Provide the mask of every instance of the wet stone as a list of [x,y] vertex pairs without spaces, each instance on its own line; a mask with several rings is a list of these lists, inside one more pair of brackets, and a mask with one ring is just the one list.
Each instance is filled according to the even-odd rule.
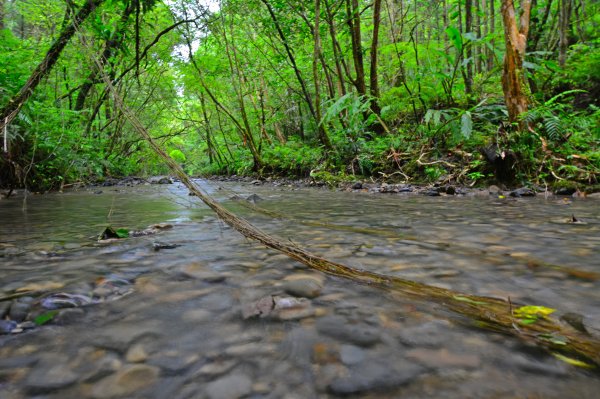
[[0,319],[3,319],[8,312],[11,306],[11,302],[7,301],[2,301],[4,302],[0,302]]
[[337,378],[332,381],[328,388],[333,394],[342,395],[357,394],[362,392],[371,391],[385,391],[402,385],[408,383],[417,377],[424,370],[419,366],[406,362],[393,365],[386,361],[377,359],[373,359],[350,367],[348,374]]
[[159,374],[159,369],[155,367],[144,365],[133,365],[124,368],[118,372],[110,376],[103,379],[93,386],[91,392],[91,397],[99,399],[106,399],[120,397],[125,397],[132,394],[137,393],[141,390],[149,387],[155,383]]
[[67,308],[69,309],[64,309],[59,312],[54,318],[52,322],[59,325],[66,325],[75,323],[79,321],[85,314],[85,310],[78,308]]
[[148,363],[155,366],[160,367],[165,375],[174,375],[184,371],[199,359],[199,355],[195,354],[185,354],[176,352],[168,353],[162,352],[157,354],[148,360]]
[[368,347],[380,342],[380,331],[376,328],[363,323],[353,323],[341,316],[325,316],[317,321],[316,326],[317,330],[321,333],[359,346]]
[[54,355],[50,357],[44,358],[28,376],[24,384],[25,389],[29,392],[34,393],[40,393],[47,392],[67,387],[73,384],[77,381],[78,377],[75,373],[71,371],[67,363],[66,357]]
[[345,365],[350,366],[362,362],[365,358],[365,352],[362,348],[352,345],[342,345],[340,348],[340,359]]
[[209,399],[236,399],[247,395],[252,392],[252,381],[246,374],[235,374],[229,375],[216,380],[210,383],[206,387],[206,393]]
[[14,302],[10,308],[9,315],[11,320],[19,322],[24,321],[27,317],[31,308],[30,304],[21,302]]
[[285,292],[289,294],[297,297],[314,298],[320,295],[323,287],[319,282],[312,278],[304,278],[300,279],[292,280],[284,282],[282,287]]
[[529,188],[523,187],[510,192],[510,196],[513,197],[531,197],[536,195],[535,191]]
[[399,338],[402,343],[409,346],[422,346],[435,347],[442,346],[448,340],[447,331],[450,326],[449,322],[442,320],[435,320],[413,327],[409,327],[402,330]]
[[213,377],[221,375],[231,370],[238,364],[237,360],[228,360],[218,359],[214,361],[206,364],[201,367],[197,372],[197,374],[207,376],[213,376]]
[[0,334],[8,334],[12,332],[13,330],[17,328],[17,322],[10,320],[0,320]]
[[129,348],[126,354],[125,358],[127,362],[133,363],[137,363],[144,362],[148,358],[148,354],[146,350],[142,344],[135,344]]

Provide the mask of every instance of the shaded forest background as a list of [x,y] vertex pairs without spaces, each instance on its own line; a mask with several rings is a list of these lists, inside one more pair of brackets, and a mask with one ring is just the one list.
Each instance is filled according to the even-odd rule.
[[0,133],[3,142],[0,163],[0,187],[24,186],[37,191],[62,188],[67,183],[96,181],[115,176],[162,174],[168,170],[130,126],[104,84],[103,76],[109,76],[122,99],[174,159],[191,175],[232,174],[272,174],[337,180],[356,176],[423,182],[442,181],[478,185],[491,182],[590,186],[598,183],[600,168],[600,3],[590,0],[491,0],[243,0],[212,2],[181,0],[0,0]]

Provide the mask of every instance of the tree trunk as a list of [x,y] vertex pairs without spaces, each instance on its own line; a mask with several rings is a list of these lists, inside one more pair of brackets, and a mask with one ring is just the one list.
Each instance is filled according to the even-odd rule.
[[[465,49],[466,60],[464,80],[465,86],[465,93],[468,97],[472,94],[473,76],[473,61],[472,42],[463,40],[463,46]],[[471,33],[473,25],[473,7],[472,0],[465,0],[465,22],[464,33]]]
[[381,115],[381,109],[378,102],[379,96],[378,76],[377,67],[378,44],[381,9],[381,0],[374,0],[373,7],[373,34],[371,46],[370,78],[371,110],[377,115]]
[[559,25],[559,54],[558,61],[560,66],[563,67],[565,66],[567,51],[569,44],[569,32],[571,16],[572,8],[572,0],[561,0],[560,4]]
[[352,52],[356,76],[354,80],[354,84],[359,95],[362,96],[366,95],[366,86],[361,38],[360,19],[358,0],[346,0],[347,22],[351,34]]
[[[522,0],[521,4],[522,10],[518,27],[517,24],[515,9],[513,0],[502,0],[501,11],[504,25],[506,52],[504,60],[504,66],[502,78],[502,83],[506,106],[508,111],[510,122],[518,122],[520,115],[527,111],[529,100],[527,84],[523,67],[523,62],[525,56],[531,6],[531,0]],[[520,126],[521,129],[525,126]]]
[[32,73],[28,80],[18,93],[4,106],[0,112],[0,131],[4,131],[4,126],[10,124],[13,119],[17,116],[25,102],[29,99],[35,89],[40,82],[51,70],[57,61],[62,51],[66,46],[74,34],[76,30],[98,6],[102,4],[105,0],[87,0],[75,16],[71,23],[66,26],[62,31],[58,39],[52,45],[41,62]]

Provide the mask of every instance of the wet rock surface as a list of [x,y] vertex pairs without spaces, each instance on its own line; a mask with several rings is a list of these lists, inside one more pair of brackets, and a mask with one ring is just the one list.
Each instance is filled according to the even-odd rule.
[[[73,398],[327,398],[350,397],[381,398],[439,398],[494,397],[595,398],[600,387],[599,377],[577,369],[542,351],[519,344],[517,340],[464,326],[466,319],[445,310],[443,306],[313,272],[286,257],[244,239],[218,221],[204,208],[179,207],[170,195],[188,199],[186,189],[175,185],[140,185],[114,192],[63,195],[50,208],[66,201],[69,215],[31,216],[37,225],[23,225],[35,233],[67,231],[54,242],[44,242],[44,250],[56,251],[57,257],[26,252],[30,245],[39,249],[39,237],[0,232],[0,240],[16,247],[24,255],[4,257],[0,288],[0,325],[0,398]],[[421,188],[389,184],[387,193],[375,199],[364,192],[381,188],[368,182],[348,193],[294,191],[299,188],[283,186],[276,192],[263,181],[249,181],[237,189],[244,199],[255,193],[263,199],[257,204],[299,218],[386,231],[381,235],[303,226],[294,221],[267,222],[251,213],[242,215],[271,233],[293,240],[331,259],[357,267],[468,292],[560,308],[570,324],[580,320],[591,335],[597,333],[600,302],[597,280],[575,278],[557,269],[545,269],[541,261],[591,271],[600,263],[597,255],[599,216],[597,208],[579,200],[567,205],[537,198],[499,200],[500,191],[478,198],[463,197],[444,186],[435,189],[445,199],[416,195]],[[101,245],[86,240],[98,231],[79,231],[88,224],[105,225],[106,209],[112,205],[111,193],[115,193],[119,204],[133,204],[128,208],[115,210],[125,225],[142,230],[161,220],[173,226],[159,232],[161,242],[178,244],[182,247],[153,251],[154,237],[140,236]],[[548,221],[574,214],[586,220],[586,225],[557,225]],[[232,194],[209,185],[205,188],[225,202]],[[81,235],[76,245],[65,246],[70,236]],[[37,316],[56,311],[44,324]],[[33,199],[29,209],[37,209]]]

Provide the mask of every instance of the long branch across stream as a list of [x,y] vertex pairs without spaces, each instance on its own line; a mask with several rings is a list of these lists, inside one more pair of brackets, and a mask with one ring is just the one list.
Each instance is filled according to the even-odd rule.
[[[210,210],[189,195],[186,188],[178,184],[129,187],[107,187],[28,198],[25,206],[18,198],[0,201],[0,309],[3,328],[14,332],[0,335],[0,397],[95,398],[233,398],[334,397],[338,396],[436,398],[494,397],[595,398],[600,386],[598,373],[574,367],[520,340],[468,327],[468,321],[436,304],[413,300],[388,291],[318,274],[281,254],[249,241],[216,219]],[[268,210],[294,217],[276,220],[241,207],[228,190],[219,190],[215,184],[202,182],[203,189],[262,229],[336,261],[362,269],[468,293],[558,309],[556,315],[596,336],[600,335],[600,284],[595,278],[600,271],[600,207],[597,200],[575,200],[558,198],[428,197],[407,194],[377,195],[233,183],[225,186]],[[110,223],[114,228],[142,229],[154,223],[170,223],[174,228],[98,246],[92,239]],[[11,320],[22,318],[21,324],[47,313],[54,303],[58,309],[43,326],[15,330]],[[324,222],[355,229],[329,229],[318,224]],[[311,226],[297,220],[320,222]]]

